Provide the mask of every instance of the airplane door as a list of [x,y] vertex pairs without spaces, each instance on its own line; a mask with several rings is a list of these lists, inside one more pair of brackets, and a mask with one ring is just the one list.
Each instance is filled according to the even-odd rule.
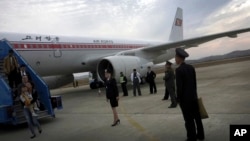
[[53,45],[54,51],[54,57],[57,58],[61,57],[62,56],[62,52],[60,48],[61,48],[60,45],[55,44]]

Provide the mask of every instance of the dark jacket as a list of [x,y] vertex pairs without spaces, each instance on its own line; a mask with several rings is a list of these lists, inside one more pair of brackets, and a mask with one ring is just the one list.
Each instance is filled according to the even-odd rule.
[[147,74],[146,78],[147,82],[154,82],[154,80],[156,77],[156,76],[155,72],[151,70],[150,72],[147,72]]
[[172,69],[167,69],[169,70],[165,71],[165,75],[163,79],[165,80],[165,86],[171,87],[175,87],[175,82],[174,81],[175,77],[174,70],[171,68]]
[[32,89],[32,96],[33,98],[31,102],[32,104],[38,100],[38,94],[36,90],[34,89]]
[[184,103],[193,101],[197,100],[197,90],[196,77],[196,73],[194,67],[190,65],[183,63],[176,69],[176,77],[177,95],[177,99],[180,103],[184,102]]
[[106,94],[106,98],[109,99],[115,98],[119,96],[119,92],[117,86],[116,79],[112,78],[109,80],[105,80]]
[[[22,76],[20,68],[19,70],[16,77],[18,78],[16,78],[18,83],[18,84],[22,83]],[[32,82],[32,80],[29,72],[27,71],[25,71],[26,75],[27,76],[29,81]]]

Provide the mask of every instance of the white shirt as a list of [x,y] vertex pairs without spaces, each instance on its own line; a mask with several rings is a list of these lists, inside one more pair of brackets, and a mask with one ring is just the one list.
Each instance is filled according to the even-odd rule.
[[21,71],[21,74],[22,76],[26,76],[26,72],[25,71]]
[[[141,82],[140,73],[136,72],[136,76],[138,79],[140,84]],[[133,83],[134,77],[134,72],[132,72],[131,75],[131,80]]]

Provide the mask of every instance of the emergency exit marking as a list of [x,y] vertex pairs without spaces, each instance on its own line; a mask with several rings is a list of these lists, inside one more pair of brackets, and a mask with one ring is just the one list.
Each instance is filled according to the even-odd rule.
[[230,125],[230,141],[250,141],[250,125]]

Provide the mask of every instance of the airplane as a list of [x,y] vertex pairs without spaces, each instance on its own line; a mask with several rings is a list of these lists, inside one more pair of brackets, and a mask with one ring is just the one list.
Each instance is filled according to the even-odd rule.
[[91,72],[95,81],[90,82],[90,88],[98,88],[101,82],[105,79],[104,70],[108,68],[112,70],[114,78],[118,80],[120,72],[122,72],[129,78],[133,69],[136,69],[143,76],[145,76],[148,66],[153,66],[171,59],[175,56],[175,49],[179,47],[186,49],[193,47],[198,47],[199,45],[215,39],[225,37],[236,38],[238,34],[250,31],[250,28],[248,28],[225,32],[188,39],[183,39],[183,13],[181,8],[177,8],[170,35],[170,42],[166,43],[133,40],[133,41],[113,39],[89,38],[80,37],[58,36],[50,35],[30,34],[12,33],[0,32],[0,39],[7,39],[16,51],[17,50],[34,70],[43,78],[50,88],[56,88],[72,82],[74,78],[72,74],[79,72]]

